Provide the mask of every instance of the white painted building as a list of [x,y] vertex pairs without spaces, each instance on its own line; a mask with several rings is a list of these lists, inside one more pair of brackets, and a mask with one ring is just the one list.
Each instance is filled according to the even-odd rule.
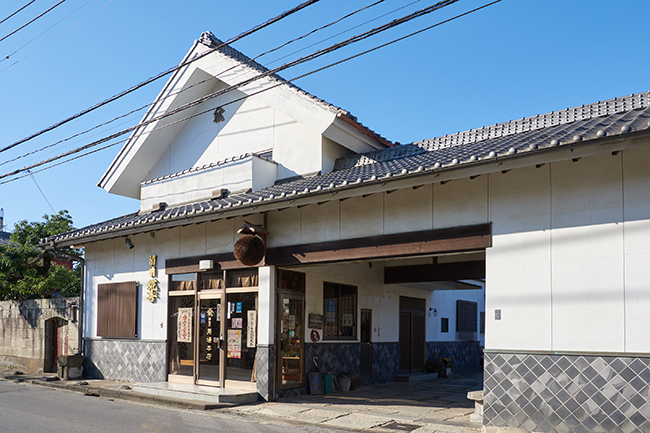
[[[183,61],[199,58],[176,72],[99,183],[106,191],[142,200],[139,212],[42,241],[59,247],[84,246],[87,260],[84,320],[84,348],[91,372],[111,378],[144,381],[173,381],[255,389],[266,399],[303,391],[315,355],[322,369],[337,374],[353,370],[363,383],[395,380],[398,375],[418,373],[436,354],[450,358],[460,371],[478,367],[479,348],[485,344],[485,424],[522,427],[537,431],[601,430],[648,431],[650,368],[650,340],[645,337],[650,299],[642,266],[650,255],[650,179],[645,168],[650,160],[648,93],[634,95],[395,147],[342,111],[271,75],[224,94],[218,92],[267,70],[205,33]],[[266,244],[265,256],[248,267],[235,258],[241,227],[256,231]],[[192,107],[174,114],[173,109],[212,94]],[[150,287],[159,288],[158,296],[151,297]],[[131,313],[115,305],[132,305]]]

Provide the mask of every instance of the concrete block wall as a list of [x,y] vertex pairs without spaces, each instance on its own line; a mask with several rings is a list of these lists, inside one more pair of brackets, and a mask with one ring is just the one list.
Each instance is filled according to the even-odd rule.
[[72,305],[79,305],[79,297],[72,298],[40,299],[19,302],[13,301],[0,301],[0,367],[6,367],[34,371],[43,371],[46,355],[46,320],[58,318],[68,321],[65,330],[67,345],[65,349],[69,355],[79,351],[78,334],[78,319]]

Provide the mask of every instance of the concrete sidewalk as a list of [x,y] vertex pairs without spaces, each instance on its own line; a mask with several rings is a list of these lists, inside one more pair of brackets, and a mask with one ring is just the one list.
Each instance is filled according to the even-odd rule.
[[437,379],[420,382],[393,382],[362,387],[350,392],[321,395],[306,395],[282,399],[277,402],[266,402],[232,408],[228,411],[273,417],[277,417],[341,429],[368,430],[383,432],[410,431],[419,433],[432,432],[467,433],[481,431],[481,424],[469,423],[469,415],[474,412],[474,402],[466,398],[467,392],[482,388],[482,373],[471,376]]
[[350,392],[321,395],[306,395],[282,399],[276,402],[259,402],[242,405],[218,403],[213,404],[191,399],[172,398],[135,392],[132,383],[92,379],[66,381],[52,380],[53,374],[34,374],[12,375],[10,370],[0,373],[2,379],[69,390],[99,397],[128,400],[194,410],[216,410],[236,415],[270,420],[274,419],[292,423],[311,424],[347,430],[369,430],[383,432],[411,431],[418,433],[440,432],[449,433],[475,433],[481,431],[481,424],[469,423],[469,415],[474,412],[474,402],[466,398],[467,392],[482,389],[482,374],[467,376],[454,376],[444,379],[437,379],[420,382],[393,382],[362,387]]

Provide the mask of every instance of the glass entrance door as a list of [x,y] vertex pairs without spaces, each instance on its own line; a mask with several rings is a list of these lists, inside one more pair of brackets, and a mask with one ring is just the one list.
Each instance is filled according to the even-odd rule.
[[[193,291],[184,289],[171,291],[168,302],[169,311],[168,328],[169,326],[168,347],[168,380],[171,382],[190,383],[194,383],[195,335],[194,337],[195,307],[195,295]],[[185,284],[185,280],[173,281],[176,285]]]
[[197,384],[206,385],[222,386],[221,383],[224,346],[225,348],[224,333],[222,326],[222,308],[221,295],[217,294],[211,294],[207,296],[201,294],[199,301],[198,323]]
[[302,387],[304,374],[303,370],[304,366],[304,296],[298,295],[280,294],[279,317],[279,322],[278,327],[280,331],[279,344],[280,349],[278,358],[280,365],[281,376],[280,381],[281,389]]

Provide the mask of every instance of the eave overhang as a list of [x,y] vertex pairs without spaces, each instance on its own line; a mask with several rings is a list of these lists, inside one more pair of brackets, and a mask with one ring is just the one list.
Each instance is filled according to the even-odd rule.
[[[169,209],[164,212],[141,215],[134,214],[117,219],[114,225],[106,224],[97,230],[93,230],[94,226],[43,240],[40,245],[45,246],[53,244],[58,247],[78,246],[88,243],[159,230],[294,207],[323,204],[330,201],[362,196],[464,178],[474,178],[481,175],[540,165],[629,149],[650,144],[645,138],[650,137],[650,123],[644,129],[586,140],[548,143],[543,146],[534,146],[526,150],[512,152],[512,148],[503,153],[479,157],[471,156],[464,159],[455,159],[446,164],[421,165],[413,169],[394,169],[381,176],[361,174],[357,177],[354,169],[343,170],[347,176],[341,176],[338,171],[308,180],[312,187],[304,186],[306,180],[300,180],[281,185],[288,192],[270,193],[278,188],[273,187],[250,194],[233,195],[226,200],[215,200]],[[345,180],[329,183],[329,175],[337,175]]]

